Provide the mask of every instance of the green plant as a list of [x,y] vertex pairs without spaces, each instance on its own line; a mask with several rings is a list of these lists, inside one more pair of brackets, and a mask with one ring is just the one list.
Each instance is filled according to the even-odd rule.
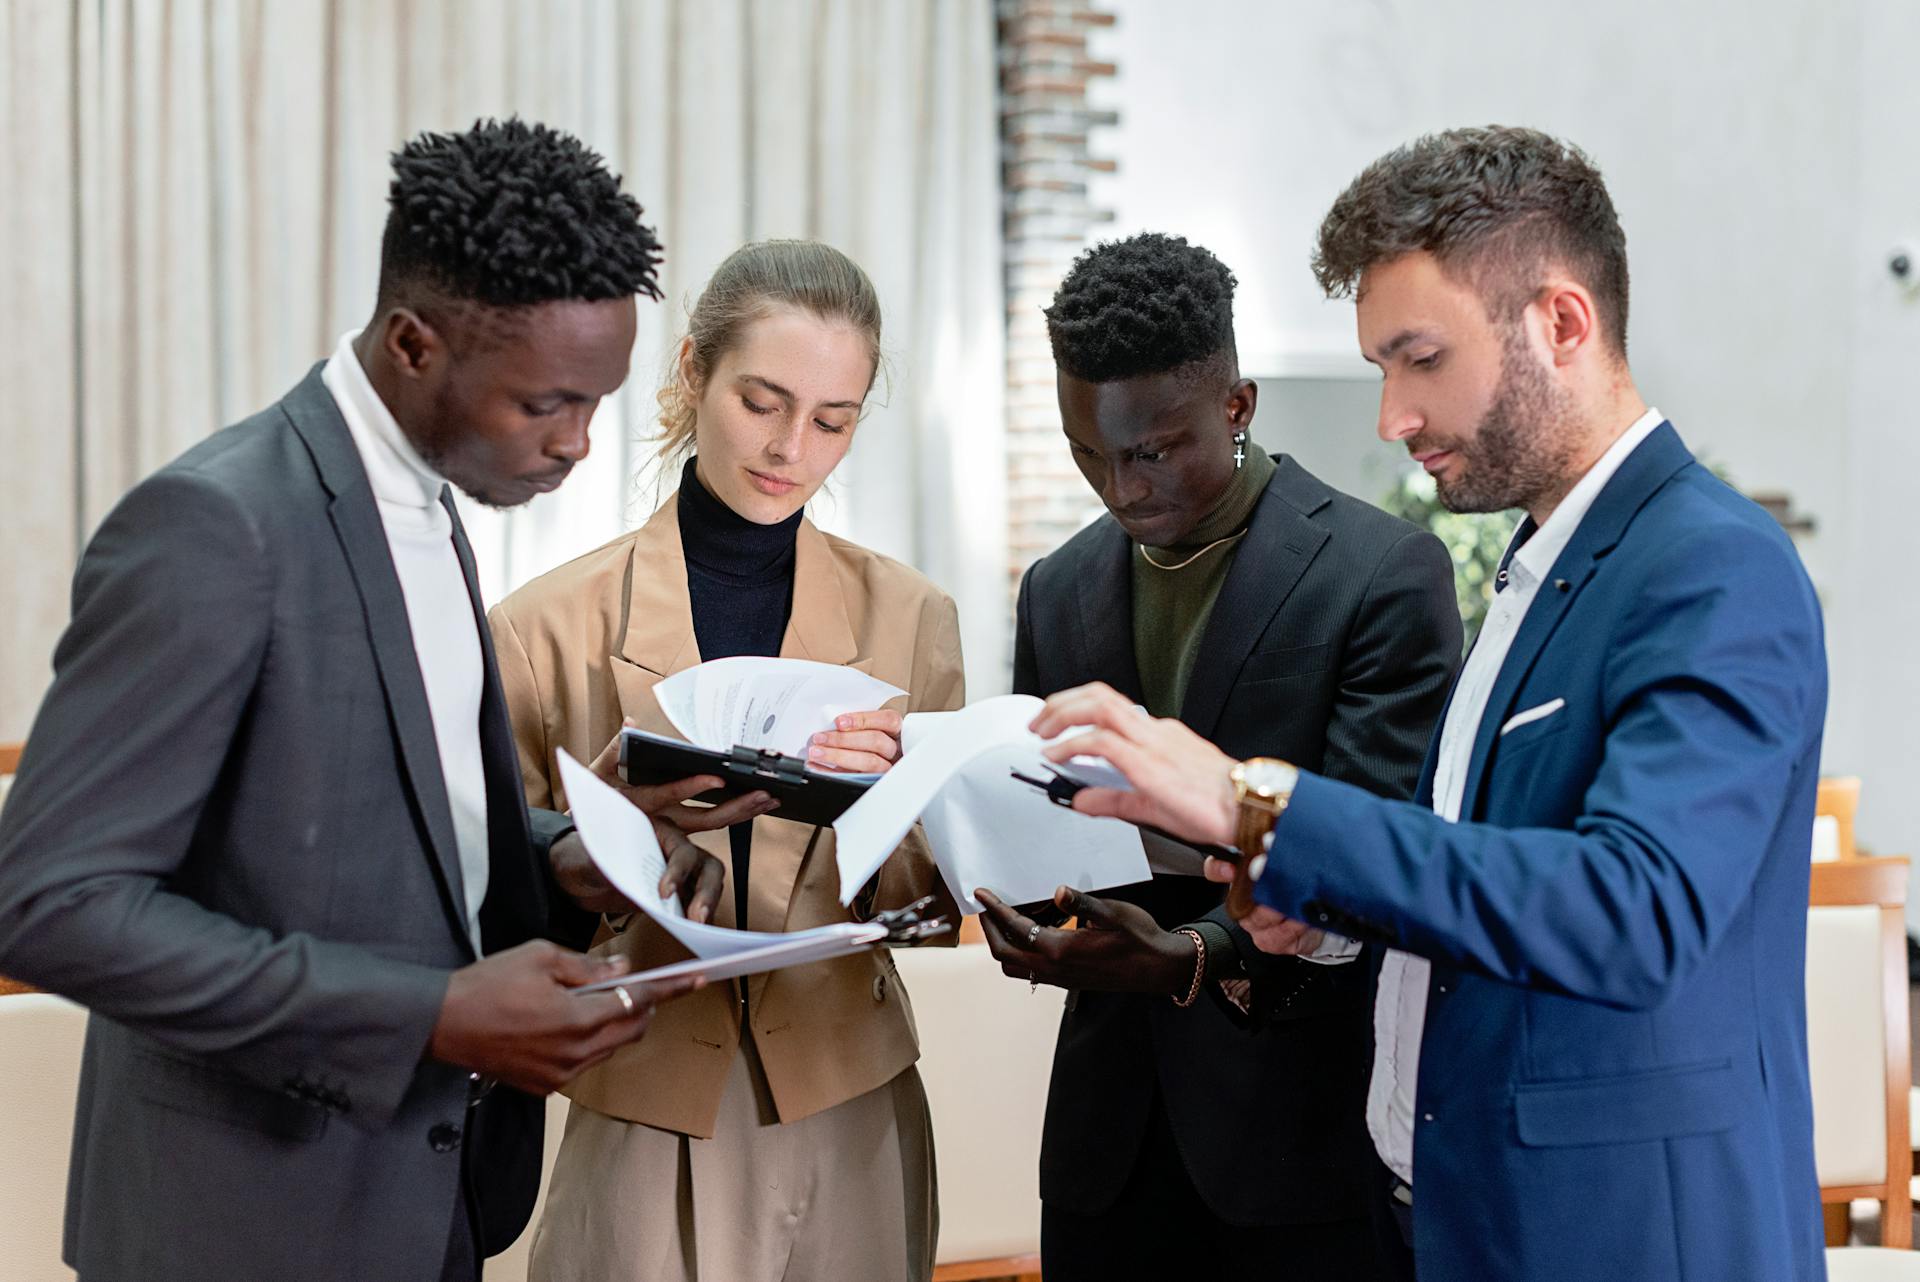
[[1465,634],[1465,642],[1469,647],[1485,619],[1493,596],[1494,580],[1502,556],[1518,522],[1518,513],[1462,514],[1450,512],[1439,502],[1433,478],[1421,470],[1403,474],[1379,505],[1387,511],[1435,534],[1446,547],[1453,562],[1456,599]]

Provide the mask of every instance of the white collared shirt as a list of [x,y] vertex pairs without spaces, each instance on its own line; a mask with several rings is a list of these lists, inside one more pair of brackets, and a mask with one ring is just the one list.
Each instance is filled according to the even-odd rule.
[[[1433,811],[1448,822],[1459,821],[1473,747],[1494,684],[1536,593],[1605,485],[1634,450],[1665,420],[1657,409],[1648,408],[1585,474],[1537,530],[1507,558],[1505,583],[1495,597],[1457,683],[1441,734],[1433,790]],[[1374,1015],[1376,1051],[1367,1104],[1367,1126],[1380,1157],[1401,1180],[1412,1185],[1416,1086],[1430,976],[1428,960],[1390,949],[1383,960]]]
[[452,518],[439,499],[447,482],[420,457],[369,380],[352,347],[358,330],[345,334],[324,368],[322,378],[341,412],[368,475],[403,594],[438,747],[460,863],[467,920],[477,954],[480,948],[478,914],[490,880],[486,786],[479,734],[484,667],[475,611],[452,539]]

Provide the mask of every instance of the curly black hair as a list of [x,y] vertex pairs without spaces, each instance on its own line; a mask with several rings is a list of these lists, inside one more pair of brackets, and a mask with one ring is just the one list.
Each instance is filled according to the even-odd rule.
[[391,302],[422,286],[452,302],[508,309],[555,301],[600,301],[640,294],[661,298],[656,273],[662,250],[653,230],[641,223],[642,208],[605,167],[602,158],[574,136],[517,118],[481,120],[463,134],[422,133],[393,154],[389,214],[382,242],[380,298]]
[[1225,354],[1237,366],[1231,304],[1237,282],[1232,272],[1209,251],[1174,235],[1144,233],[1098,245],[1078,257],[1044,312],[1056,364],[1069,375],[1089,382],[1104,383],[1192,367]]

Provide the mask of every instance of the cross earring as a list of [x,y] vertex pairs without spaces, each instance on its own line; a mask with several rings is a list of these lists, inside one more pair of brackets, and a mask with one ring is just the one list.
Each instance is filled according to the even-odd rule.
[[1234,435],[1233,440],[1235,447],[1234,457],[1236,470],[1240,470],[1243,466],[1246,458],[1246,448],[1248,437],[1247,432],[1243,429]]

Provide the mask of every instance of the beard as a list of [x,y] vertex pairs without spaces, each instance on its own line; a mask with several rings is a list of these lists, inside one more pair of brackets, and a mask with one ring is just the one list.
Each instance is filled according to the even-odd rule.
[[1485,513],[1525,507],[1560,488],[1575,462],[1577,433],[1571,395],[1555,384],[1526,348],[1522,331],[1516,324],[1503,338],[1500,382],[1493,401],[1468,439],[1452,443],[1424,433],[1407,443],[1412,452],[1443,448],[1455,453],[1460,463],[1452,479],[1435,478],[1437,499],[1454,513]]

